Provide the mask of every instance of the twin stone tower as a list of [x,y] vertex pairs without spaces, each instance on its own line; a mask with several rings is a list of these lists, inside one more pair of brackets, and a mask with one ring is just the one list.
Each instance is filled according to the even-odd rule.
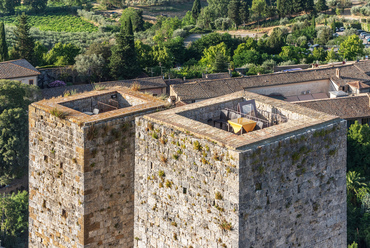
[[[146,94],[120,87],[35,102],[29,108],[29,160],[29,247],[91,248],[96,247],[194,247],[264,248],[311,247],[346,247],[346,121],[318,112],[288,103],[244,91],[176,108],[166,110],[165,102]],[[209,119],[219,119],[221,109],[236,109],[238,103],[254,99],[260,116],[272,125],[246,134],[237,135],[215,127],[209,123]],[[273,117],[277,113],[286,118],[288,122],[277,122]],[[100,113],[92,115],[98,108]]]

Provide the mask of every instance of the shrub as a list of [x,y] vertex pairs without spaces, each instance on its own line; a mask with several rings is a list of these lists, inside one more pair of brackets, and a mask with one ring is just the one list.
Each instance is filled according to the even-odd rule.
[[141,89],[141,85],[137,82],[135,82],[131,85],[130,89],[134,91],[139,91]]
[[65,82],[60,80],[56,80],[56,81],[49,83],[48,86],[50,88],[58,87],[62,87],[66,86],[66,83]]
[[223,198],[220,192],[216,192],[215,195],[215,199],[220,200],[224,199]]
[[280,20],[280,25],[283,25],[284,26],[289,23],[288,17],[287,19],[286,17],[281,19]]
[[228,221],[223,220],[219,225],[222,230],[226,231],[230,231],[232,230],[232,226],[231,223],[227,222]]
[[173,33],[173,38],[178,37],[180,37],[184,38],[188,35],[188,31],[187,31],[183,29],[176,29]]
[[50,114],[56,117],[61,119],[65,119],[67,115],[67,113],[60,110],[55,107],[56,108],[53,108],[50,112]]
[[217,19],[216,19],[214,23],[216,28],[216,29],[221,30],[227,30],[232,27],[233,22],[232,21],[230,18],[219,18]]

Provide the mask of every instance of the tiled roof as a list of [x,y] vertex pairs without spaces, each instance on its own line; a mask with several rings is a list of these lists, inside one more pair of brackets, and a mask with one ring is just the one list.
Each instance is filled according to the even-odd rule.
[[229,73],[214,73],[212,74],[206,74],[203,79],[213,80],[218,79],[226,79],[230,78],[230,77]]
[[193,100],[200,99],[207,99],[212,97],[205,91],[202,88],[198,82],[191,82],[193,83],[188,83],[173,85],[169,86],[176,92],[177,95],[181,97],[181,101]]
[[356,67],[364,72],[364,73],[369,74],[370,72],[370,63],[367,61],[363,61],[356,63],[355,66]]
[[[109,89],[116,86],[122,86],[130,88],[135,82],[140,84],[140,89],[143,90],[157,88],[163,88],[168,87],[162,77],[150,77],[148,78],[142,78],[127,80],[118,81],[114,81],[99,83],[98,85],[104,86]],[[76,85],[64,87],[60,87],[44,89],[42,90],[43,98],[47,99],[60,96],[64,94],[64,92],[69,91],[75,90],[79,93],[93,90],[93,85],[89,84],[85,84],[83,85]]]
[[341,118],[347,119],[360,118],[370,117],[369,99],[368,95],[358,95],[360,96],[346,97],[334,98],[317,100],[301,102],[295,102],[295,104],[305,107],[313,109],[327,114],[339,116]]
[[[332,67],[303,70],[290,72],[267,74],[256,76],[252,76],[219,80],[209,80],[195,79],[196,82],[179,84],[175,86],[172,86],[174,91],[181,100],[185,101],[203,99],[224,95],[229,93],[229,91],[234,92],[245,89],[268,86],[289,84],[322,80],[330,80],[339,86],[343,86],[351,82],[358,81],[362,83],[370,82],[370,77],[362,70],[356,67],[357,65],[361,65],[362,68],[370,67],[370,61],[359,62],[359,63],[343,65]],[[340,78],[336,77],[337,69],[340,69]],[[222,89],[213,89],[210,85],[219,87]]]
[[40,73],[36,68],[31,65],[28,61],[24,59],[20,59],[20,60],[7,61],[3,62],[0,63],[0,79],[11,79],[24,77],[35,76],[39,75]]
[[370,86],[359,81],[355,81],[357,82],[353,82],[347,83],[347,84],[354,88],[359,89],[370,88]]

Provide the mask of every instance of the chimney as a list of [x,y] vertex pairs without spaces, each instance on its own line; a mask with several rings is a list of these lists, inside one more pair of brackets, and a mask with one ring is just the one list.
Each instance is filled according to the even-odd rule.
[[202,78],[205,78],[205,73],[202,73]]
[[208,79],[208,74],[206,74],[206,79]]
[[185,82],[186,81],[186,77],[183,77],[183,81]]
[[338,67],[336,70],[336,76],[339,80],[341,78],[340,74],[340,70]]

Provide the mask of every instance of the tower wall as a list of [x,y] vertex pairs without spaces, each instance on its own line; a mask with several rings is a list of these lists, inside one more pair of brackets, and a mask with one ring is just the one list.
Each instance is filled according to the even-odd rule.
[[239,214],[240,232],[239,247],[274,247],[278,248],[289,247],[346,247],[346,121],[336,121],[308,129],[304,129],[282,138],[274,138],[270,141],[254,145],[240,155],[240,209]]
[[84,208],[83,204],[84,200],[84,132],[76,123],[72,123],[67,120],[62,120],[41,109],[35,108],[32,104],[29,108],[29,122],[30,128],[29,141],[30,152],[29,175],[29,247],[82,247],[84,237],[83,233],[84,219]]
[[[163,102],[153,97],[121,88],[119,90],[98,92],[90,92],[61,99],[45,100],[32,104],[29,109],[30,129],[30,144],[29,185],[30,191],[29,206],[29,243],[30,247],[74,247],[78,248],[101,247],[134,247],[134,184],[135,150],[135,117],[151,113],[163,107]],[[88,110],[92,101],[103,97],[110,99],[122,98],[131,104],[119,109],[93,115],[88,115],[76,110],[85,105]],[[55,108],[69,114],[64,118],[59,118],[51,114]]]

